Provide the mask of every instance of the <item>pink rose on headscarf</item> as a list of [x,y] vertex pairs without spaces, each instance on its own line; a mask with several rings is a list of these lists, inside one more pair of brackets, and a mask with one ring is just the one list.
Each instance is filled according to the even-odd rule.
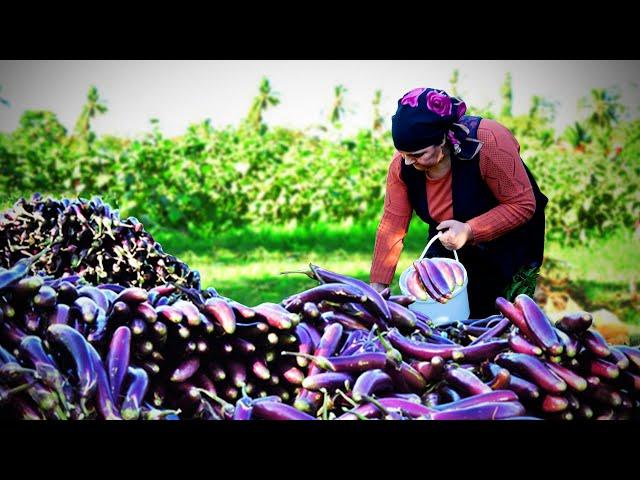
[[412,90],[403,96],[400,103],[403,105],[407,105],[408,104],[412,107],[416,107],[418,103],[418,98],[421,93],[424,92],[425,88],[417,88]]
[[445,94],[439,93],[435,90],[430,92],[426,95],[427,107],[428,109],[441,116],[450,115],[451,113],[451,106],[452,108],[451,98]]

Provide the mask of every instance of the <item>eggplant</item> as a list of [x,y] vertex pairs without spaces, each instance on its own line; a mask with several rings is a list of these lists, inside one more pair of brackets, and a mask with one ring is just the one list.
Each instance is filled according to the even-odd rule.
[[137,287],[128,287],[119,293],[115,301],[122,301],[130,306],[134,306],[141,303],[148,301],[148,294],[147,290]]
[[576,313],[567,314],[555,323],[556,327],[569,334],[574,333],[581,333],[587,331],[591,327],[593,319],[592,315],[587,312],[574,312]]
[[413,295],[393,295],[389,297],[388,302],[393,302],[405,307],[406,308],[417,300],[417,298]]
[[169,380],[172,382],[183,382],[187,380],[196,373],[200,366],[200,361],[199,357],[190,357],[182,362],[173,372]]
[[450,410],[461,409],[478,406],[489,403],[489,404],[503,402],[514,402],[518,401],[518,396],[512,390],[497,390],[489,392],[475,395],[454,402],[438,404],[435,408],[437,410]]
[[447,299],[439,293],[435,287],[432,283],[427,272],[424,264],[420,261],[414,261],[413,266],[417,273],[420,282],[429,296],[440,303],[446,303]]
[[108,378],[101,359],[98,353],[92,345],[88,343],[89,356],[90,356],[97,379],[97,403],[98,409],[105,420],[121,420],[122,418],[116,406],[113,396],[112,396]]
[[470,345],[478,344],[502,335],[508,328],[511,324],[510,319],[503,318],[494,326],[483,333],[470,343]]
[[59,303],[55,307],[53,311],[50,315],[48,321],[49,324],[67,324],[69,320],[69,311],[70,307],[67,305]]
[[236,329],[236,322],[237,320],[233,309],[223,298],[208,298],[202,307],[204,314],[212,321],[220,325],[226,334],[233,334]]
[[417,270],[414,269],[408,274],[406,283],[407,289],[416,299],[421,301],[425,301],[431,298],[427,292],[422,282],[419,278]]
[[569,405],[569,401],[564,396],[560,396],[551,394],[547,394],[543,397],[542,406],[542,410],[547,413],[555,413],[563,411],[567,409]]
[[420,360],[429,360],[436,356],[441,357],[446,360],[450,359],[459,360],[464,357],[459,346],[455,345],[446,345],[421,342],[415,342],[401,335],[395,327],[388,331],[387,337],[391,344],[398,349],[402,353]]
[[256,313],[267,321],[268,324],[275,329],[280,330],[288,330],[290,329],[299,322],[299,317],[297,314],[289,312],[288,310],[277,304],[268,302],[264,302],[252,308]]
[[180,311],[189,326],[196,327],[200,325],[201,321],[200,317],[200,313],[197,307],[193,303],[183,300],[178,300],[172,304],[172,307]]
[[605,359],[610,362],[615,364],[621,371],[625,370],[629,367],[630,363],[628,358],[622,351],[615,347],[609,345],[609,349],[611,353],[611,355]]
[[433,356],[430,361],[417,361],[412,365],[423,377],[427,382],[432,382],[440,379],[444,368],[444,358],[437,356]]
[[431,413],[427,418],[433,420],[496,420],[522,416],[526,413],[523,405],[515,400],[508,402],[486,403],[479,405],[470,407],[439,411]]
[[458,390],[469,395],[476,395],[484,393],[488,393],[493,390],[483,382],[470,370],[452,365],[445,366],[443,377],[449,384]]
[[596,330],[588,330],[583,332],[581,337],[582,343],[590,352],[597,356],[601,358],[605,358],[609,357],[611,353],[609,349],[606,341],[602,335]]
[[633,347],[625,345],[615,345],[615,348],[625,354],[630,362],[630,366],[634,369],[636,373],[640,373],[640,349],[636,347]]
[[47,332],[53,344],[62,346],[70,355],[75,364],[75,372],[78,379],[78,388],[81,399],[87,400],[97,387],[97,373],[91,357],[91,351],[93,348],[78,331],[67,325],[61,324],[55,324],[48,327]]
[[352,393],[352,397],[354,401],[359,402],[363,401],[363,396],[368,395],[382,391],[388,390],[392,388],[392,381],[388,374],[380,369],[374,369],[362,373],[358,377],[353,386]]
[[421,261],[424,266],[429,279],[437,292],[442,296],[448,299],[452,298],[452,289],[447,282],[445,277],[442,272],[434,262],[434,261],[428,258],[425,258]]
[[[457,284],[456,280],[456,276],[451,265],[447,261],[440,259],[433,259],[432,261],[441,272],[447,284],[449,291],[453,292]],[[462,285],[462,283],[459,284]]]
[[552,324],[544,312],[535,302],[535,301],[525,294],[520,294],[516,296],[514,303],[523,313],[525,320],[530,332],[533,336],[532,340],[534,340],[539,346],[552,355],[559,355],[563,353],[564,349],[556,334]]
[[32,300],[35,307],[42,308],[48,308],[52,307],[56,305],[57,297],[57,292],[52,288],[48,286],[43,285],[39,290]]
[[578,392],[582,392],[586,390],[588,386],[587,380],[575,373],[571,370],[561,365],[545,361],[544,363],[546,367],[560,378],[566,382],[569,387]]
[[495,303],[496,308],[500,311],[503,316],[507,318],[529,339],[533,340],[534,338],[525,319],[523,312],[512,303],[503,297],[497,297]]
[[333,372],[328,372],[326,373],[320,373],[308,376],[302,381],[302,387],[307,390],[318,391],[324,388],[328,390],[332,390],[336,388],[344,387],[346,383],[348,391],[350,385],[353,383],[353,378],[349,373]]
[[510,332],[508,339],[509,345],[514,352],[524,354],[536,356],[541,356],[543,352],[541,348],[536,345],[532,344],[521,335],[518,331],[514,330],[515,331]]
[[389,303],[389,309],[391,313],[391,319],[389,322],[389,324],[395,327],[409,329],[414,329],[416,326],[417,318],[413,312],[407,308],[399,304],[395,303]]
[[91,286],[84,286],[77,290],[77,292],[79,297],[86,297],[91,299],[97,306],[101,308],[105,311],[108,311],[109,307],[109,302],[101,289]]
[[120,396],[120,392],[123,381],[129,369],[130,352],[131,332],[129,328],[125,326],[120,326],[115,331],[112,337],[107,358],[107,369],[111,393],[112,396],[117,402]]
[[[362,288],[353,285],[342,283],[327,283],[312,288],[284,299],[282,303],[287,310],[294,313],[300,313],[305,303],[309,302],[318,303],[323,300],[338,303],[346,303],[355,302],[364,303],[367,301],[367,297]],[[387,302],[380,298],[386,306]]]
[[365,299],[361,302],[375,314],[377,314],[383,321],[388,322],[391,320],[391,313],[389,309],[387,301],[372,287],[367,283],[357,279],[339,274],[322,268],[310,263],[310,268],[315,278],[326,284],[337,283],[341,283],[355,287],[361,290],[365,294]]
[[151,304],[147,302],[143,302],[135,306],[134,311],[136,316],[143,319],[148,323],[151,324],[157,321],[158,315],[155,309]]
[[501,353],[496,358],[496,363],[501,366],[526,378],[550,393],[563,393],[567,388],[565,381],[560,378],[548,369],[540,360],[535,357],[523,354],[513,353]]
[[261,401],[254,403],[253,412],[253,416],[265,420],[316,420],[316,418],[293,407],[283,403],[272,401]]

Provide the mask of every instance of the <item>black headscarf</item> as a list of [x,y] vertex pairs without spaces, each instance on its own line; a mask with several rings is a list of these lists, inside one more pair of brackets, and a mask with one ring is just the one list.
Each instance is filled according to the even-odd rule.
[[[431,88],[416,88],[404,95],[398,102],[397,110],[392,119],[392,137],[396,149],[407,152],[413,152],[421,150],[429,146],[442,144],[446,136],[453,146],[456,154],[460,153],[469,134],[469,129],[459,122],[466,112],[466,103],[459,98],[449,96],[445,91]],[[473,151],[477,154],[478,146],[474,141]]]

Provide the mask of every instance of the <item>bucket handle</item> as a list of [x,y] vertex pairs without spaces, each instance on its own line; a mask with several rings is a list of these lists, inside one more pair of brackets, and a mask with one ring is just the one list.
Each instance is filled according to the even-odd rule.
[[[418,260],[422,260],[426,254],[431,245],[436,241],[434,240],[440,239],[441,236],[443,232],[438,232],[427,244],[423,251]],[[459,262],[458,255],[456,250],[453,250],[454,256],[456,261]]]

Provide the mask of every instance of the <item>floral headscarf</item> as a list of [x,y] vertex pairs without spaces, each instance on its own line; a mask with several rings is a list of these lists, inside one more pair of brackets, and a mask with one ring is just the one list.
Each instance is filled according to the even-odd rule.
[[[479,150],[483,143],[469,137],[469,129],[460,122],[466,111],[466,103],[458,98],[449,96],[445,91],[431,88],[416,88],[405,94],[398,102],[397,110],[392,119],[392,134],[394,145],[396,149],[408,152],[418,151],[432,145],[438,145],[442,143],[446,135],[453,146],[456,154],[466,153],[467,158],[472,158]],[[474,143],[474,145],[464,145],[469,143]]]

